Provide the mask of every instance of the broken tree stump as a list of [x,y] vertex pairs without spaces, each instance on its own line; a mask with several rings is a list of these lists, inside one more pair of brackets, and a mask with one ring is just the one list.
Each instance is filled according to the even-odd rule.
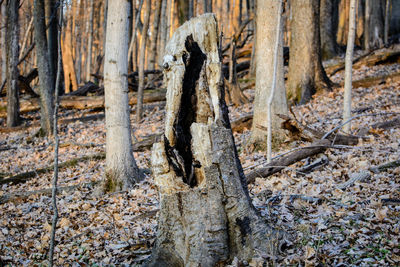
[[242,168],[238,156],[229,122],[227,109],[223,94],[223,85],[221,77],[221,65],[217,42],[217,23],[213,14],[205,14],[187,22],[178,28],[167,45],[163,63],[167,92],[165,134],[161,141],[153,145],[151,158],[153,175],[160,192],[160,207],[157,238],[151,259],[147,264],[151,266],[222,266],[232,261],[235,256],[240,260],[249,260],[260,253],[272,258],[276,256],[279,245],[282,241],[283,234],[271,228],[257,213],[251,202]]

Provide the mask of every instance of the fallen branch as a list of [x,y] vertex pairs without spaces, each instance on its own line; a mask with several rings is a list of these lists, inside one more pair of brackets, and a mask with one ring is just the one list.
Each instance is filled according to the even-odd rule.
[[[35,191],[19,192],[0,196],[0,204],[3,204],[12,201],[20,200],[24,200],[34,195],[40,195],[51,196],[52,194],[52,188],[46,188],[48,189],[34,190]],[[57,188],[57,192],[68,192],[76,190],[77,188],[84,187],[91,187],[97,184],[98,182],[97,180],[96,182],[84,183],[82,183],[70,186],[58,187]]]
[[386,130],[388,129],[400,127],[400,117],[394,119],[393,120],[376,123],[371,126],[369,127],[371,128],[365,128],[361,129],[358,133],[358,135],[363,136],[367,135],[370,131],[372,129],[382,129]]
[[297,170],[298,173],[304,173],[306,174],[311,172],[324,166],[328,164],[329,162],[328,158],[324,155],[324,156],[318,159],[313,162],[302,167]]
[[389,162],[381,165],[369,168],[369,170],[375,173],[378,173],[383,172],[389,169],[393,168],[400,167],[400,160],[396,160],[396,161]]
[[[400,53],[396,46],[393,50],[389,51],[384,51],[388,49],[381,50],[381,49],[371,51],[365,54],[364,54],[353,60],[353,69],[357,69],[364,65],[368,66],[372,66],[381,64],[385,64],[395,62],[397,62],[400,57]],[[325,69],[327,73],[331,76],[344,69],[344,61],[339,63],[332,66],[327,66]]]
[[[253,183],[258,176],[263,178],[267,177],[284,169],[285,167],[297,162],[305,158],[315,155],[324,151],[331,146],[331,142],[328,140],[319,140],[315,142],[310,146],[303,147],[291,153],[286,156],[273,160],[268,164],[264,167],[259,168],[253,171],[247,175],[247,183]],[[274,167],[278,165],[280,167]]]
[[362,171],[358,173],[349,174],[349,180],[345,182],[338,185],[336,187],[342,190],[348,187],[353,185],[355,182],[359,181],[363,181],[368,179],[372,176],[371,175],[369,171]]
[[[65,96],[60,97],[60,107],[66,109],[77,109],[81,110],[86,109],[95,109],[104,108],[104,96],[69,96],[65,95]],[[21,99],[20,104],[20,113],[26,113],[31,111],[35,111],[40,109],[40,104],[38,98],[33,98],[29,99]],[[165,101],[165,90],[158,90],[150,92],[144,94],[144,103],[148,103],[160,101]],[[0,117],[5,118],[7,115],[7,104],[5,100],[0,103]],[[129,103],[130,105],[134,105],[137,103],[136,92],[128,94],[130,100]]]
[[[5,184],[11,183],[16,184],[20,183],[25,182],[31,178],[36,177],[36,175],[52,172],[54,169],[54,165],[52,165],[43,168],[18,174],[7,178],[1,179],[0,180],[0,185]],[[84,156],[80,158],[73,159],[59,164],[58,166],[59,170],[74,166],[81,162],[91,160],[101,160],[105,159],[105,153],[100,153],[98,154],[91,155],[87,156]]]

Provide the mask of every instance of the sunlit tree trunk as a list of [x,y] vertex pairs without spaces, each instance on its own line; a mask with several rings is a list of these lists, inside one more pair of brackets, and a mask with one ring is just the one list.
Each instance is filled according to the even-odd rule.
[[150,47],[149,64],[149,69],[155,69],[156,67],[157,47],[157,41],[159,33],[160,16],[161,10],[161,0],[157,0],[156,3],[154,16],[154,20],[153,22],[151,31],[152,35]]
[[34,0],[34,27],[36,47],[37,57],[37,62],[39,77],[40,96],[41,114],[41,129],[44,135],[51,135],[53,130],[53,111],[54,105],[53,101],[54,89],[54,83],[51,76],[49,60],[48,48],[46,35],[45,16],[45,9],[43,0]]
[[136,119],[139,123],[143,116],[143,97],[145,82],[144,70],[145,64],[145,56],[147,39],[149,24],[151,8],[151,0],[146,0],[145,4],[145,8],[143,20],[144,22],[142,36],[140,51],[139,56],[140,54],[139,63],[139,76],[138,74],[139,84],[138,89],[137,100]]
[[74,63],[72,53],[73,46],[72,45],[72,15],[70,10],[70,17],[69,15],[66,24],[67,22],[67,27],[64,32],[65,32],[65,36],[63,41],[62,44],[62,56],[64,75],[65,92],[68,93],[77,90],[78,86],[77,80]]
[[131,128],[128,95],[128,84],[127,80],[128,66],[128,58],[129,26],[128,16],[129,12],[129,3],[125,0],[114,0],[109,2],[108,8],[107,31],[105,53],[104,79],[105,97],[106,137],[106,174],[104,186],[105,191],[117,191],[129,188],[139,179],[139,172],[132,151]]
[[91,68],[92,62],[92,53],[93,33],[93,17],[94,7],[93,0],[89,0],[88,2],[90,11],[89,12],[89,19],[87,22],[88,27],[88,31],[87,32],[88,36],[87,41],[88,39],[87,46],[87,52],[86,71],[86,81],[90,81]]
[[20,121],[19,112],[19,95],[18,80],[19,72],[18,68],[19,44],[19,16],[18,12],[19,4],[19,0],[11,0],[6,3],[1,4],[7,7],[7,14],[6,18],[7,31],[6,42],[6,50],[3,44],[2,49],[7,51],[7,62],[6,66],[7,72],[7,127],[13,127],[18,125]]
[[[279,1],[273,0],[258,0],[257,5],[257,28],[256,51],[256,83],[254,105],[254,114],[252,126],[252,132],[250,142],[260,148],[266,149],[267,133],[265,130],[268,127],[267,122],[268,114],[267,105],[273,84],[274,70],[274,62],[275,46],[277,34],[277,20]],[[284,79],[283,52],[283,45],[282,33],[279,36],[279,44],[277,53],[276,76],[276,85],[273,100],[271,119],[272,130],[274,142],[279,143],[284,139],[284,133],[279,124],[283,121],[274,114],[287,114],[288,112]]]
[[290,44],[290,54],[288,78],[287,86],[288,96],[291,102],[303,104],[309,101],[314,93],[318,90],[325,89],[330,89],[331,83],[324,70],[321,59],[319,23],[319,8],[320,10],[319,0],[304,0],[300,1],[292,1],[291,37]]
[[161,6],[160,28],[159,50],[158,60],[158,64],[162,66],[162,62],[164,54],[165,47],[167,39],[167,1],[170,1],[168,0],[159,0],[162,1]]
[[[356,8],[357,0],[351,0],[350,4],[349,23],[349,30],[347,44],[345,63],[345,74],[344,97],[344,102],[343,121],[347,121],[351,116],[351,102],[352,80],[352,64],[353,54],[356,26]],[[342,128],[345,132],[349,133],[351,128],[349,122]]]

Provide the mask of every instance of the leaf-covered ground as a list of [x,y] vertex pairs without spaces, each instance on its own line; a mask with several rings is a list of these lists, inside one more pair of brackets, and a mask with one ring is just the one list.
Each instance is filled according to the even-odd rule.
[[[373,130],[368,133],[369,140],[361,140],[357,146],[338,146],[310,159],[302,161],[266,179],[258,178],[249,187],[254,204],[271,224],[291,234],[293,245],[276,261],[284,265],[366,266],[400,265],[400,203],[395,201],[400,199],[400,166],[377,173],[369,172],[368,168],[399,159],[400,128]],[[139,264],[150,255],[157,227],[158,193],[150,175],[128,192],[121,192],[97,197],[93,194],[96,181],[100,181],[104,173],[104,160],[88,159],[79,161],[73,166],[61,169],[59,175],[59,187],[76,185],[80,186],[58,193],[58,203],[60,216],[56,238],[57,243],[55,254],[57,265],[92,266]],[[34,194],[28,197],[18,197],[0,205],[0,260],[13,266],[40,266],[47,263],[46,257],[48,250],[52,215],[50,195],[46,194]],[[31,127],[22,131],[0,134],[0,176],[5,177],[46,167],[53,163],[54,151],[52,140],[36,137],[37,127]],[[389,81],[367,88],[353,88],[353,109],[362,115],[351,123],[353,134],[378,122],[392,120],[400,115],[400,83]],[[86,122],[76,121],[60,125],[60,145],[59,158],[62,162],[104,152],[105,146],[104,118]],[[343,102],[343,88],[337,88],[332,92],[318,94],[309,104],[292,109],[298,119],[308,126],[323,132],[327,132],[341,123],[341,113]],[[162,133],[164,112],[163,105],[149,104],[145,119],[138,125],[131,116],[135,142],[155,133]],[[52,176],[50,172],[37,175],[26,182],[15,185],[3,184],[0,189],[0,198],[12,194],[50,188]],[[235,136],[245,173],[266,164],[265,154],[261,152],[249,153],[245,147],[250,131],[246,130]],[[399,72],[400,64],[360,68],[354,71],[354,80]],[[303,165],[325,155],[329,159],[328,164],[308,174],[301,173],[297,170]],[[149,169],[150,151],[133,153],[141,169]],[[239,108],[229,107],[232,120],[252,111],[252,104],[247,104]],[[61,118],[81,118],[95,114],[88,111],[64,111],[59,114]],[[343,188],[342,184],[362,170],[370,173],[370,177]],[[308,144],[288,140],[274,155]],[[24,117],[34,121],[39,119],[39,113],[32,113]],[[343,71],[331,78],[338,83],[343,80]],[[262,258],[251,261],[250,265],[256,266],[262,262]],[[246,94],[252,99],[253,90],[247,90]]]

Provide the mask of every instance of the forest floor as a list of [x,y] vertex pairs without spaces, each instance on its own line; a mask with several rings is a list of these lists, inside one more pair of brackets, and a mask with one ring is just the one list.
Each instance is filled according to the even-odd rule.
[[[400,265],[400,166],[376,173],[369,171],[370,167],[400,159],[400,128],[385,129],[371,130],[368,134],[369,140],[361,140],[356,146],[337,146],[307,160],[303,160],[268,178],[258,178],[249,188],[253,203],[260,212],[275,227],[283,229],[291,234],[293,245],[276,261],[282,265],[311,266],[319,264],[329,266]],[[150,255],[156,232],[159,197],[153,178],[149,175],[132,190],[97,197],[93,194],[95,183],[103,178],[105,162],[104,158],[86,156],[103,154],[105,147],[105,136],[104,117],[84,122],[77,120],[60,126],[60,141],[59,162],[86,157],[59,170],[59,187],[69,187],[58,193],[58,204],[60,217],[56,237],[55,259],[58,266],[95,266],[139,264]],[[18,193],[51,188],[52,172],[37,174],[23,183],[0,185],[0,262],[16,266],[41,266],[47,263],[46,256],[48,252],[52,215],[50,194],[40,191],[25,197]],[[0,178],[52,166],[54,154],[53,140],[34,136],[39,127],[31,127],[21,131],[0,134]],[[361,116],[353,121],[351,125],[354,135],[361,129],[369,129],[372,124],[398,118],[400,114],[400,83],[389,80],[383,83],[366,88],[353,88],[353,109]],[[292,108],[297,118],[308,126],[325,133],[341,123],[343,99],[343,86],[331,92],[320,93],[308,104]],[[131,116],[134,141],[140,141],[151,135],[162,133],[165,112],[162,104],[148,104],[145,118],[140,124],[134,123],[134,115]],[[245,173],[266,164],[266,155],[262,152],[249,153],[245,146],[250,134],[249,129],[234,134]],[[354,71],[354,80],[385,74],[400,73],[400,63],[361,68]],[[298,171],[306,162],[327,156],[328,163],[317,170],[307,174]],[[84,118],[100,113],[93,111],[61,110],[60,119]],[[133,153],[140,169],[150,169],[150,150]],[[236,108],[230,106],[230,115],[233,120],[252,112],[252,103]],[[310,145],[305,142],[287,140],[285,144],[273,153],[277,155],[299,146]],[[371,177],[343,187],[343,183],[360,171],[367,171]],[[33,112],[23,116],[31,122],[39,120],[39,112]],[[330,78],[339,84],[343,79],[343,70]],[[259,259],[253,259],[251,266],[261,266]],[[252,99],[255,90],[250,89],[245,92]]]

